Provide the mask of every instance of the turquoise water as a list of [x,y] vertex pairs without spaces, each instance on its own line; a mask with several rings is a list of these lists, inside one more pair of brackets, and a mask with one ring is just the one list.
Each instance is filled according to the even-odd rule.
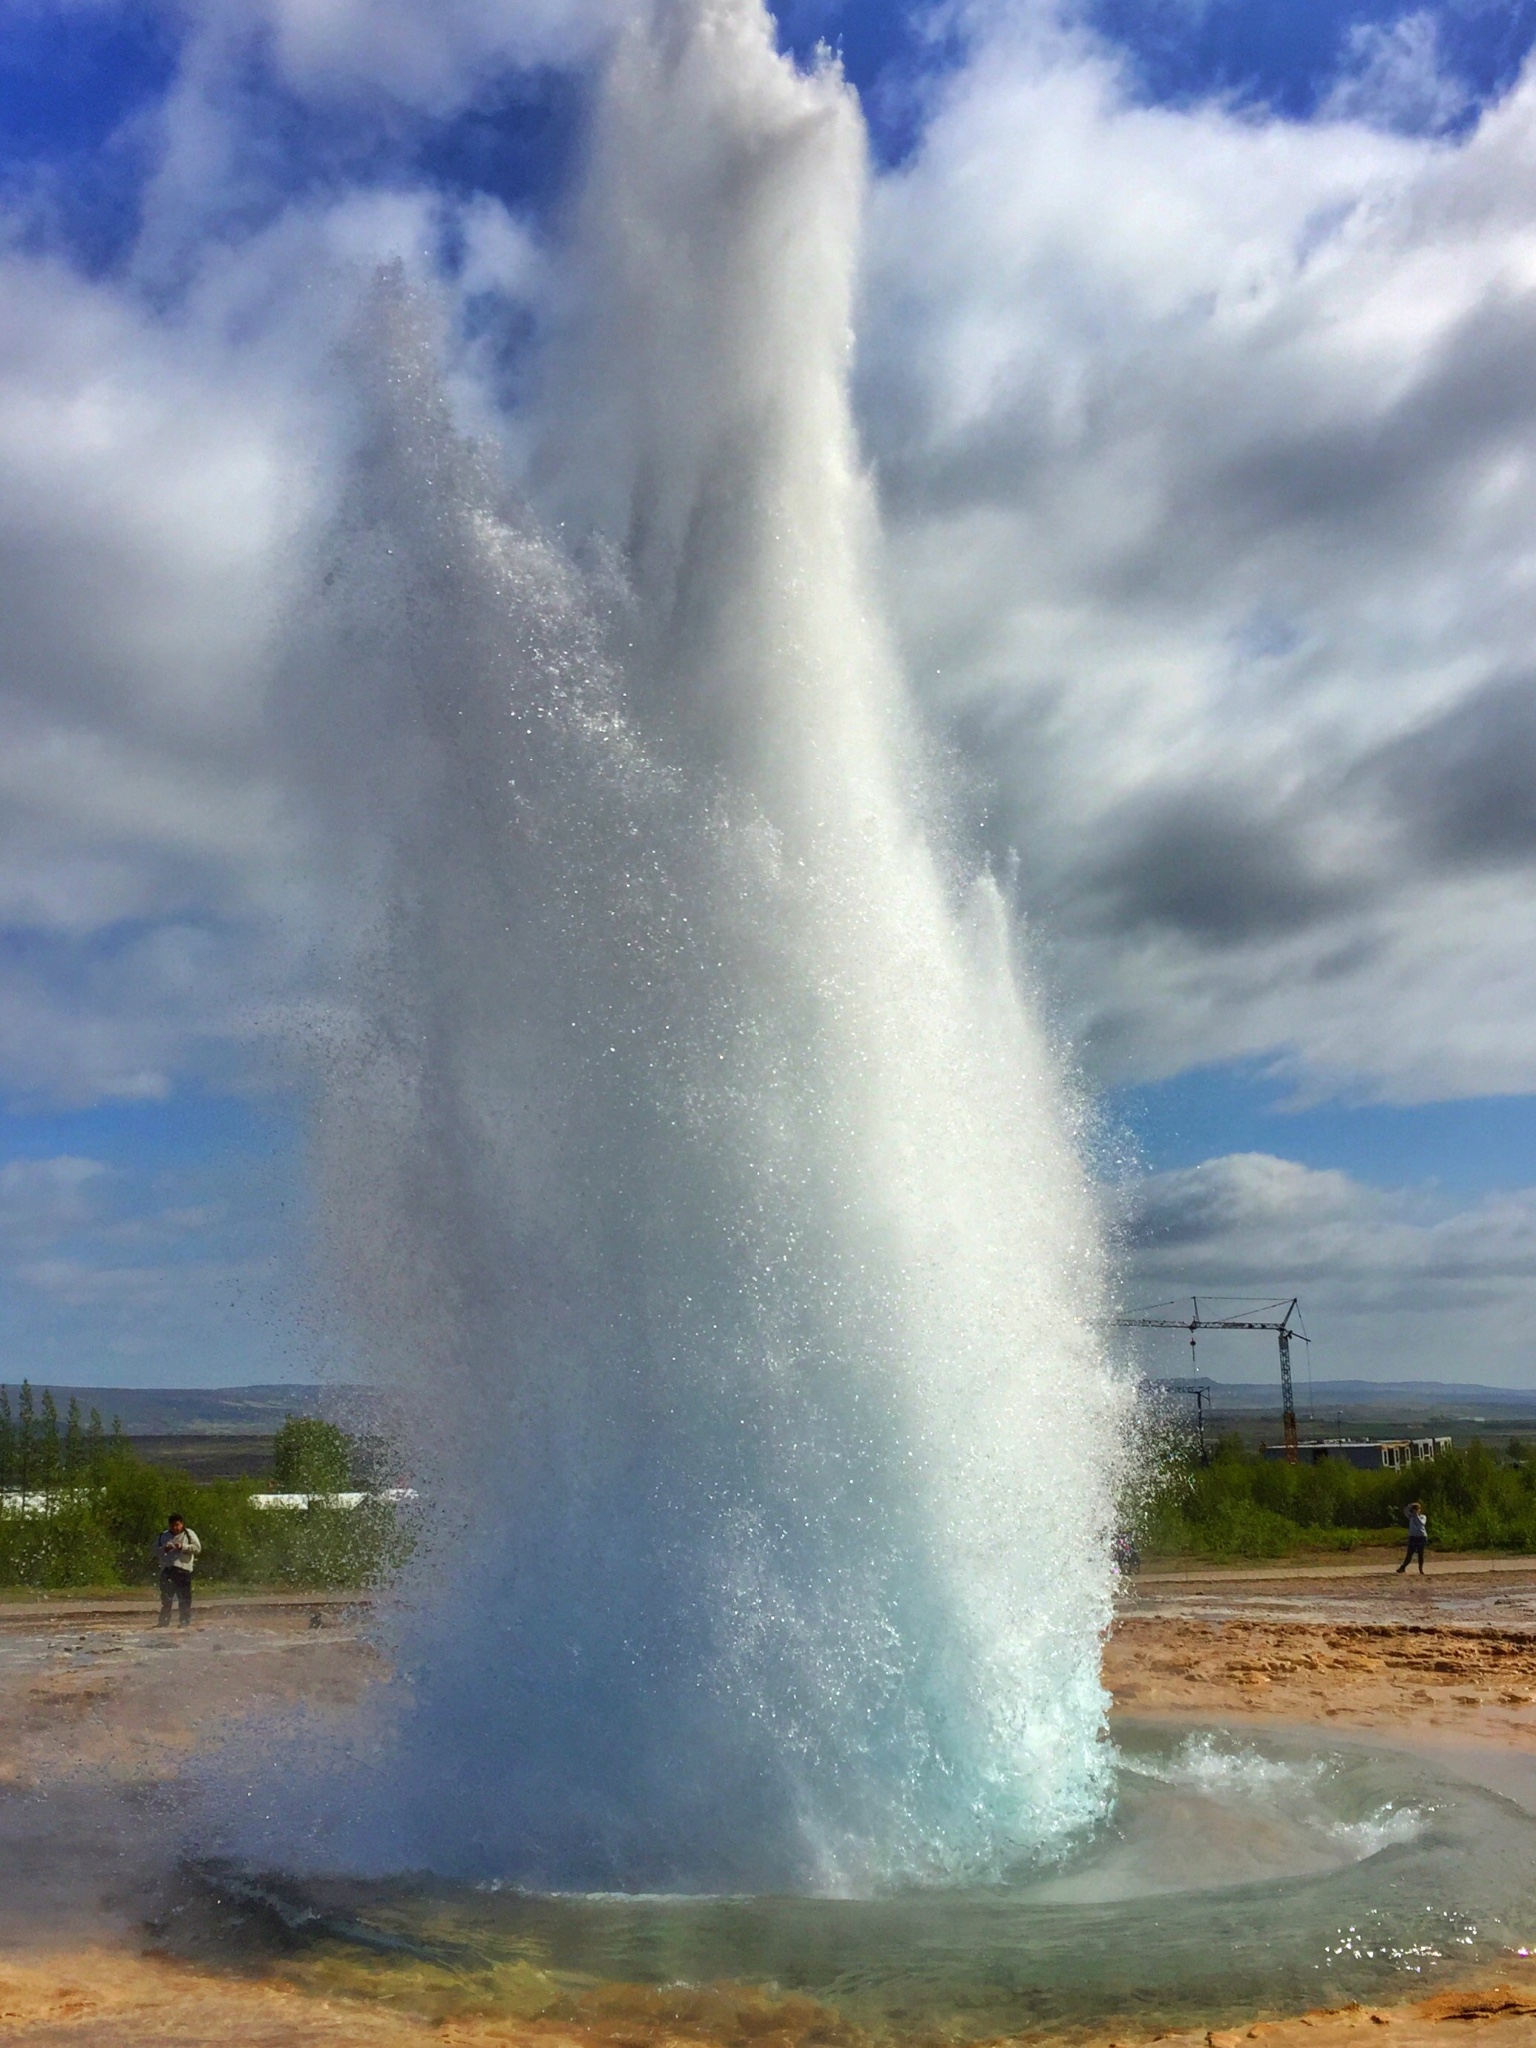
[[211,1880],[231,1937],[275,1943],[288,1954],[348,1955],[383,1974],[410,1963],[461,1976],[519,1963],[541,1974],[557,2007],[606,1982],[696,1986],[726,1981],[806,1994],[875,2034],[928,2032],[975,2036],[1120,2018],[1211,2023],[1246,2012],[1398,1997],[1531,1945],[1536,1931],[1536,1822],[1515,1804],[1419,1758],[1341,1743],[1321,1751],[1298,1740],[1130,1729],[1119,1736],[1114,1817],[1061,1860],[986,1889],[913,1889],[875,1898],[536,1895],[491,1883],[463,1887],[415,1877],[384,1882],[256,1880],[222,1871]]

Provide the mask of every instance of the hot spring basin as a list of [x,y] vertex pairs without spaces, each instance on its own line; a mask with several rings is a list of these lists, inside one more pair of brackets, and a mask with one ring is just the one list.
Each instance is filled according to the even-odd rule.
[[872,2031],[987,2035],[1120,2017],[1207,2025],[1246,2012],[1403,1997],[1532,1945],[1536,1930],[1536,1822],[1520,1806],[1424,1757],[1293,1735],[1183,1734],[1132,1725],[1118,1728],[1118,1793],[1113,1816],[1054,1865],[1021,1873],[1006,1887],[897,1890],[880,1899],[547,1895],[419,1878],[386,1881],[257,1879],[224,1870],[206,1873],[201,1927],[223,1943],[277,1947],[293,1966],[327,1960],[355,1991],[376,1971],[381,1994],[401,1971],[510,1986],[522,2009],[562,2009],[605,1981],[654,1985],[755,1984],[808,1995]]

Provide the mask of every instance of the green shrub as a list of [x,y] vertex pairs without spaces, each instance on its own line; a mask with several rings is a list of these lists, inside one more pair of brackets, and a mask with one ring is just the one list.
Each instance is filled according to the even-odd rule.
[[1406,1503],[1416,1499],[1424,1503],[1434,1548],[1536,1551],[1536,1460],[1500,1460],[1478,1441],[1428,1462],[1397,1469],[1360,1470],[1337,1458],[1293,1465],[1247,1453],[1236,1439],[1220,1442],[1208,1466],[1181,1464],[1170,1473],[1148,1509],[1142,1534],[1146,1548],[1158,1553],[1271,1558],[1299,1548],[1348,1548],[1367,1543],[1393,1543],[1404,1538]]
[[352,1479],[353,1446],[346,1432],[330,1421],[289,1415],[275,1437],[273,1462],[274,1484],[279,1491],[337,1493],[348,1489]]
[[50,1514],[0,1514],[0,1584],[45,1589],[109,1585],[117,1582],[117,1555],[109,1534],[92,1515],[88,1501],[62,1494]]
[[61,1589],[76,1586],[148,1585],[154,1578],[153,1544],[172,1511],[180,1512],[202,1541],[197,1580],[213,1584],[272,1584],[322,1589],[379,1584],[406,1560],[413,1540],[412,1518],[386,1501],[368,1501],[352,1509],[315,1504],[303,1510],[255,1508],[251,1481],[196,1482],[189,1475],[144,1463],[122,1446],[94,1460],[83,1474],[49,1492],[40,1508],[0,1510],[0,1585]]
[[301,1510],[269,1510],[252,1516],[245,1526],[249,1547],[244,1556],[245,1575],[263,1582],[333,1588],[376,1585],[404,1563],[411,1547],[409,1522],[388,1502],[368,1501],[354,1509],[331,1508],[316,1502]]

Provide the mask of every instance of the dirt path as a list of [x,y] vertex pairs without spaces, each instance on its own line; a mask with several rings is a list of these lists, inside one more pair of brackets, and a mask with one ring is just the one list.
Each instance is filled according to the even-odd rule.
[[[1316,1553],[1297,1558],[1225,1565],[1152,1560],[1134,1582],[1142,1588],[1234,1586],[1242,1590],[1277,1582],[1288,1584],[1318,1584],[1339,1580],[1382,1580],[1394,1575],[1403,1555],[1402,1545],[1354,1551],[1340,1556],[1319,1557]],[[1415,1583],[1421,1576],[1432,1582],[1470,1578],[1525,1578],[1536,1572],[1536,1559],[1522,1556],[1494,1556],[1436,1552],[1426,1574],[1413,1573]]]

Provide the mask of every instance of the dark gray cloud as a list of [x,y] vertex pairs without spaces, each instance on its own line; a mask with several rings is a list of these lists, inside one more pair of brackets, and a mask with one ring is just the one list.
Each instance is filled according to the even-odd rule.
[[1259,803],[1244,813],[1229,789],[1197,788],[1164,793],[1143,807],[1129,807],[1116,822],[1121,836],[1108,853],[1087,862],[1078,913],[1108,932],[1158,926],[1180,931],[1200,943],[1229,946],[1302,930],[1332,917],[1359,900],[1366,886],[1358,876],[1335,880],[1318,873],[1308,858],[1305,827],[1264,816]]
[[1419,861],[1424,865],[1519,866],[1536,862],[1536,676],[1526,673],[1492,680],[1436,718],[1380,751],[1362,770],[1361,780],[1376,783]]
[[[1351,560],[1438,541],[1488,461],[1528,453],[1536,436],[1536,296],[1499,294],[1451,324],[1402,389],[1360,389],[1352,407],[1318,419],[1256,416],[1249,444],[1232,451],[1212,448],[1210,468],[1195,467],[1170,508],[1173,546],[1212,531],[1227,536],[1222,552],[1247,546],[1267,551],[1278,535],[1294,550],[1316,544],[1343,548]],[[1206,391],[1198,440],[1208,444],[1218,413],[1241,413],[1240,391]],[[1194,393],[1187,393],[1183,425],[1194,426]]]

